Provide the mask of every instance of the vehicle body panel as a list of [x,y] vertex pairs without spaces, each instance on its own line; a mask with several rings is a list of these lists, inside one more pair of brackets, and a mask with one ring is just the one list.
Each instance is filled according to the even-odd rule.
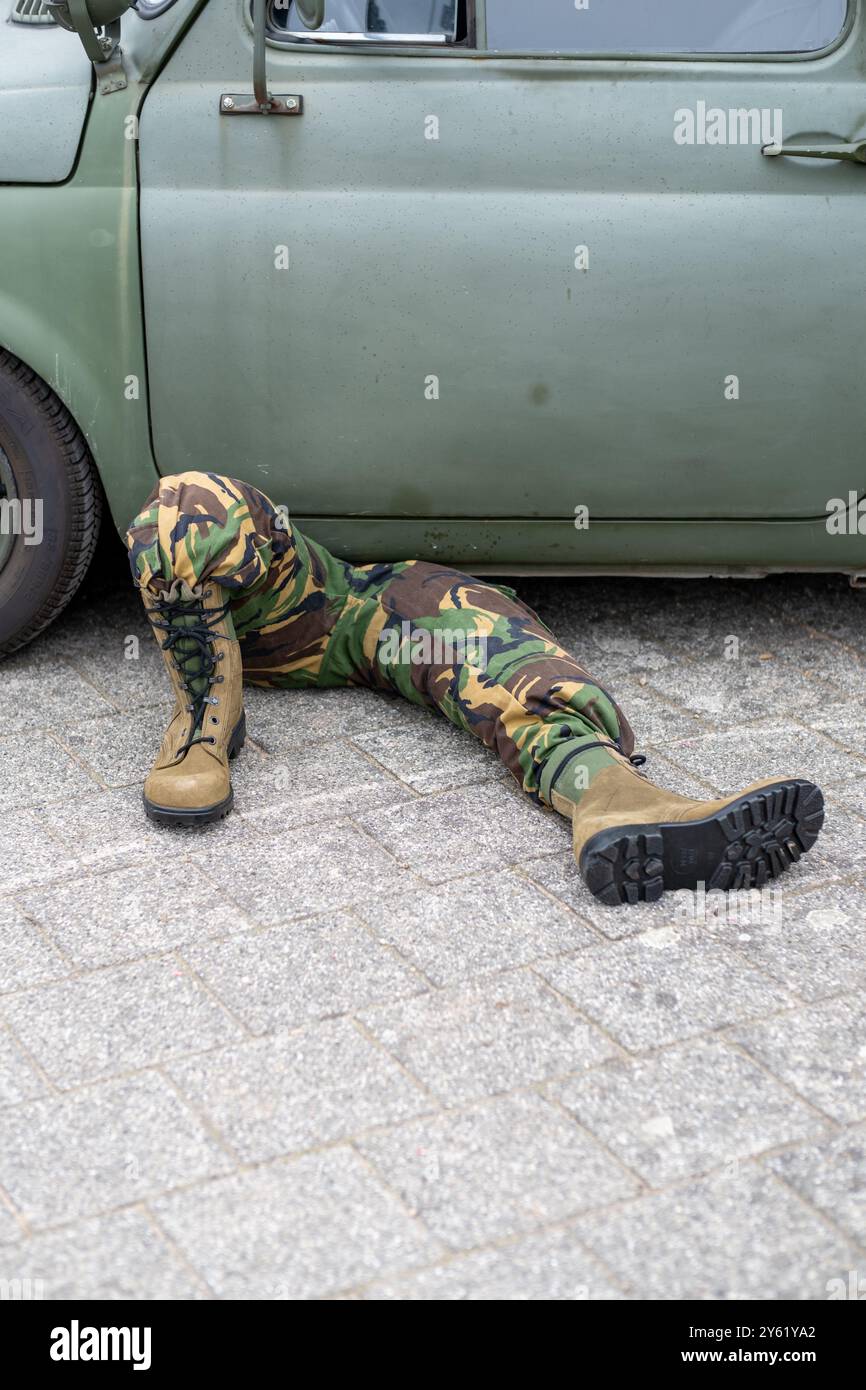
[[0,183],[58,183],[67,178],[73,169],[87,112],[93,78],[93,69],[80,44],[70,42],[70,35],[55,27],[36,31],[35,27],[4,22],[7,16],[0,14]]
[[[573,60],[269,47],[270,87],[304,96],[304,115],[293,120],[220,116],[220,93],[241,90],[252,64],[252,39],[243,2],[207,7],[145,101],[141,121],[142,247],[156,456],[161,469],[188,467],[204,452],[218,471],[230,471],[240,457],[307,512],[416,517],[568,518],[583,504],[594,518],[799,518],[821,515],[828,497],[866,488],[866,405],[861,373],[866,284],[857,272],[866,250],[866,184],[861,166],[765,160],[757,145],[677,146],[673,114],[701,99],[708,108],[783,109],[788,133],[820,125],[841,138],[864,119],[863,22],[824,57],[800,62]],[[424,139],[425,113],[439,113],[440,140]],[[589,273],[574,269],[576,242],[589,249]],[[280,244],[292,255],[288,272],[273,264]],[[739,378],[739,400],[724,397],[730,373]],[[424,399],[430,376],[438,378],[439,400]]]
[[[0,345],[20,358],[52,387],[76,419],[98,467],[115,523],[122,528],[154,484],[156,471],[151,450],[138,246],[137,147],[132,124],[149,83],[203,0],[181,0],[172,11],[148,24],[132,16],[123,33],[128,87],[104,93],[96,83],[78,162],[67,183],[55,186],[0,186],[0,214],[4,253],[0,261]],[[73,70],[82,50],[75,35],[61,33]],[[22,27],[34,53],[53,33]]]
[[[219,468],[248,477],[290,507],[298,523],[337,552],[360,561],[408,555],[502,572],[654,571],[700,574],[812,568],[866,573],[866,536],[829,534],[824,518],[593,519],[588,531],[574,528],[573,506],[586,501],[580,474],[563,507],[563,469],[554,515],[542,517],[545,476],[563,446],[549,420],[533,429],[512,417],[523,448],[517,476],[492,472],[483,423],[502,441],[493,406],[498,342],[490,335],[477,361],[476,403],[438,401],[426,438],[400,435],[410,415],[388,422],[388,397],[334,389],[331,364],[346,349],[325,331],[339,326],[342,312],[370,353],[387,334],[402,333],[400,291],[422,304],[437,355],[451,343],[464,372],[472,356],[446,320],[454,311],[454,286],[439,304],[430,282],[414,289],[406,266],[393,273],[383,236],[358,243],[333,212],[335,175],[363,154],[371,180],[364,215],[377,200],[388,238],[394,229],[383,170],[375,173],[352,128],[341,131],[335,114],[351,115],[351,72],[331,80],[335,103],[329,116],[330,166],[317,189],[309,162],[302,204],[292,201],[286,149],[305,120],[223,120],[211,102],[215,90],[250,90],[251,44],[233,67],[202,79],[209,105],[162,128],[180,152],[174,156],[162,137],[162,160],[185,172],[186,198],[203,195],[198,220],[163,196],[168,177],[157,168],[143,196],[156,208],[167,251],[159,261],[152,237],[146,248],[145,293],[153,293],[152,272],[164,268],[173,287],[172,247],[197,293],[149,314],[146,353],[138,246],[136,144],[123,133],[127,117],[141,111],[142,167],[147,177],[156,156],[147,146],[150,101],[159,94],[167,54],[193,40],[208,0],[183,0],[150,24],[124,17],[124,60],[130,82],[124,91],[94,92],[78,162],[65,185],[0,187],[0,217],[11,253],[0,263],[0,343],[42,375],[68,406],[84,432],[105,486],[114,521],[122,531],[158,476],[185,467]],[[294,253],[316,255],[312,287],[294,286],[306,318],[270,310],[252,273],[261,252],[273,254],[277,225]],[[210,176],[197,191],[192,126],[202,130],[208,115],[214,128],[202,147],[229,178],[240,174],[239,141],[267,156],[281,193],[269,189],[258,164],[248,162],[248,190],[234,193],[235,230],[220,222],[220,185]],[[846,248],[854,234],[848,221],[866,170],[853,169],[824,197],[806,196],[810,207],[839,205]],[[478,89],[483,61],[450,58],[467,74],[447,89],[460,102]],[[830,495],[826,442],[817,436],[809,460],[822,502]],[[370,430],[383,442],[384,480],[367,471]],[[833,356],[844,388],[832,398],[840,414],[852,407],[847,367]],[[542,404],[524,404],[522,415],[538,423],[558,401],[559,387]],[[810,360],[809,340],[785,348],[795,374]],[[363,109],[368,139],[385,134],[369,98]],[[813,361],[814,394],[836,390],[819,361]],[[849,485],[864,493],[862,434]],[[807,336],[822,328],[804,301],[798,310]],[[312,57],[290,58],[300,91]],[[621,493],[640,483],[637,461],[617,483]],[[851,374],[859,374],[863,355],[846,336]],[[480,459],[485,491],[474,491],[466,476]],[[440,77],[433,74],[417,102],[419,118]],[[364,320],[358,287],[367,275],[371,296]],[[496,296],[481,295],[498,325],[503,311]],[[506,373],[518,370],[507,342],[500,355]],[[471,447],[446,419],[456,408]],[[862,47],[863,6],[857,3],[854,24]],[[165,371],[170,362],[178,380],[168,398]],[[293,90],[291,83],[270,72],[273,90]],[[317,67],[307,89],[314,100],[322,81]],[[406,81],[382,65],[384,85]],[[375,374],[363,369],[361,385],[376,387]],[[166,82],[164,110],[178,109]],[[769,426],[757,420],[760,438],[771,444]],[[540,75],[532,87],[541,101],[546,83]],[[501,516],[503,489],[514,512]],[[822,109],[828,111],[828,92],[818,85]],[[543,319],[533,341],[544,349]],[[585,437],[598,426],[581,417]],[[457,259],[458,249],[430,253]],[[148,365],[158,388],[149,394]],[[183,318],[195,306],[189,334]],[[393,302],[386,313],[382,284]],[[66,34],[71,56],[78,41]],[[188,429],[192,414],[202,433]]]

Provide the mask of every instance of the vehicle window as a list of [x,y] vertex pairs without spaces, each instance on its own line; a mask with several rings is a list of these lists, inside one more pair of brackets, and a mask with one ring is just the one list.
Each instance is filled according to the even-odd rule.
[[584,53],[650,54],[657,53],[805,53],[821,49],[832,43],[844,29],[848,0],[487,0],[487,45],[491,50]]
[[[437,36],[453,41],[457,38],[458,0],[327,0],[323,25],[314,33],[322,35],[331,33],[374,37],[378,35]],[[271,0],[270,19],[273,28],[310,38],[311,34],[296,15],[295,5],[284,0]]]

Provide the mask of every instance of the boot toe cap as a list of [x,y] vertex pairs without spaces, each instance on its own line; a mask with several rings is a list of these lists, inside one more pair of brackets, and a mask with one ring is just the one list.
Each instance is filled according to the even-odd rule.
[[195,811],[204,810],[222,803],[230,793],[230,779],[228,773],[216,762],[211,770],[196,773],[168,768],[152,770],[145,781],[144,792],[146,800],[156,806],[179,811]]

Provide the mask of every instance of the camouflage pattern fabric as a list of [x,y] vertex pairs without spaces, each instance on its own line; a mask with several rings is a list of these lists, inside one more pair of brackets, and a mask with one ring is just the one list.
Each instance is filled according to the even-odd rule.
[[532,799],[550,802],[551,786],[576,801],[580,792],[571,790],[577,763],[592,773],[611,763],[611,753],[588,745],[611,741],[627,756],[635,749],[632,731],[615,701],[557,642],[538,617],[508,590],[440,565],[417,561],[352,566],[292,527],[285,511],[247,483],[205,472],[189,472],[163,478],[126,534],[135,584],[159,594],[180,578],[191,587],[211,578],[232,594],[231,614],[241,650],[245,680],[256,685],[291,689],[355,685],[398,693],[418,704],[433,707],[494,750]]

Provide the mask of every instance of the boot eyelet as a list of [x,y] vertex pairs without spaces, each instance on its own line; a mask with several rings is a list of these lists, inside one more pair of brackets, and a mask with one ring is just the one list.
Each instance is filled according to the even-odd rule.
[[217,717],[212,717],[211,721],[214,725],[218,725],[219,721]]

